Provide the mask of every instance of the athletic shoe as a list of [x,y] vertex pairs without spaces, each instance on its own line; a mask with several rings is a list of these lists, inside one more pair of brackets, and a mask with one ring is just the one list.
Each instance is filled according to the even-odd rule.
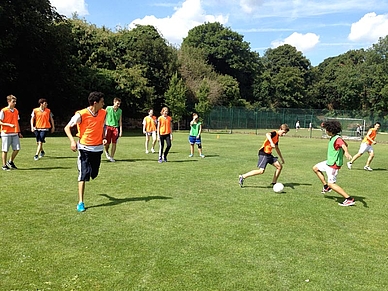
[[45,152],[43,151],[41,151],[40,156],[41,158],[45,156]]
[[160,157],[158,160],[158,163],[162,163],[163,161]]
[[83,202],[81,202],[77,204],[77,211],[80,212],[84,212],[85,211],[85,207]]
[[167,159],[168,158],[164,158],[163,162],[168,162]]
[[243,186],[244,179],[242,175],[239,175],[239,183],[240,187],[244,187]]
[[115,161],[111,156],[109,159],[110,162],[115,162]]
[[350,206],[355,205],[355,203],[354,199],[345,199],[342,203],[338,203],[338,205],[343,206]]
[[108,152],[105,152],[106,157],[109,161],[111,159],[110,154],[109,156]]
[[150,151],[146,150],[145,153],[148,154],[149,152]]
[[201,158],[205,158],[205,155],[201,154],[200,155]]
[[39,158],[39,156],[37,155],[36,156],[35,154],[34,159],[36,162]]
[[189,157],[193,157],[193,154],[190,154]]
[[12,169],[18,169],[15,164],[11,161],[9,161],[8,163],[7,161],[7,166]]
[[352,163],[351,162],[347,162],[347,166],[350,171],[352,168]]
[[368,166],[364,166],[364,170],[371,171],[373,171],[373,169]]
[[332,191],[333,190],[329,187],[325,188],[324,186],[321,192],[323,194],[327,193]]
[[155,153],[155,152],[154,148],[151,148],[151,153]]
[[10,171],[10,169],[7,165],[3,165],[5,166],[2,166],[2,170],[6,171]]

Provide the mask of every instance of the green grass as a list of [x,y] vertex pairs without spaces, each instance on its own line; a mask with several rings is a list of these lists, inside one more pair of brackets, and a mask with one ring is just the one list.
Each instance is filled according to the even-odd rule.
[[[238,174],[257,168],[257,150],[263,142],[264,135],[203,133],[204,160],[198,157],[188,158],[189,150],[186,132],[176,132],[168,163],[158,164],[156,154],[144,154],[144,136],[126,136],[120,139],[116,156],[117,163],[109,163],[103,158],[99,178],[87,183],[85,197],[86,213],[76,213],[77,185],[76,154],[71,151],[67,137],[49,137],[45,146],[46,157],[34,162],[35,142],[33,138],[22,139],[22,149],[15,161],[20,170],[0,173],[1,184],[0,269],[0,290],[261,290],[388,290],[388,222],[386,190],[388,144],[375,145],[376,157],[372,164],[373,172],[364,172],[365,155],[355,162],[351,172],[345,167],[339,172],[338,183],[357,200],[355,207],[341,207],[336,204],[344,199],[333,192],[324,195],[320,194],[321,184],[311,169],[314,164],[325,159],[327,140],[287,136],[280,139],[280,146],[286,163],[279,181],[285,185],[285,193],[275,194],[270,186],[274,169],[269,165],[266,174],[246,179],[244,188],[238,187]],[[356,154],[360,142],[349,141],[350,153]]]

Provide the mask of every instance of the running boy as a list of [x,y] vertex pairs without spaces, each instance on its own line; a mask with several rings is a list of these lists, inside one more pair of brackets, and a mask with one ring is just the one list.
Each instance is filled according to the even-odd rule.
[[[279,137],[283,136],[289,132],[289,126],[286,124],[282,124],[279,130],[266,133],[266,138],[262,146],[259,150],[258,155],[259,156],[258,161],[257,167],[260,169],[256,170],[253,170],[244,174],[239,175],[239,183],[240,187],[243,187],[244,180],[249,177],[264,174],[267,164],[273,165],[276,169],[273,177],[272,184],[276,184],[280,174],[282,170],[282,164],[284,164],[284,160],[282,156],[281,152],[278,146]],[[281,160],[281,164],[278,160],[278,157],[275,157],[271,154],[274,147]]]
[[[20,132],[19,119],[19,115],[18,111],[15,107],[17,98],[13,95],[8,95],[7,100],[8,106],[2,109],[0,112],[1,137],[2,141],[2,170],[8,171],[11,169],[18,169],[14,163],[14,161],[20,149],[20,139],[18,139],[23,137]],[[11,157],[7,162],[7,154],[11,145],[13,150]]]
[[45,143],[45,139],[48,132],[51,127],[51,133],[55,132],[55,128],[53,116],[51,112],[47,107],[48,104],[46,99],[42,98],[38,101],[40,107],[33,109],[30,120],[31,130],[35,134],[37,143],[37,149],[34,158],[35,161],[41,158],[45,155],[45,151],[43,149],[43,143]]
[[[345,141],[341,138],[339,134],[342,130],[341,125],[338,121],[326,121],[323,123],[323,127],[326,131],[326,133],[330,138],[328,146],[327,156],[327,160],[319,163],[314,166],[313,170],[321,181],[323,185],[322,194],[332,191],[333,190],[345,198],[345,200],[341,203],[337,203],[341,206],[351,206],[355,204],[354,198],[350,196],[339,186],[336,183],[338,172],[343,164],[343,156],[345,155],[346,158],[350,159],[353,157],[349,154],[347,145]],[[327,184],[323,173],[326,172],[327,176]]]
[[360,157],[364,154],[362,153],[368,152],[369,154],[366,164],[364,167],[364,170],[371,171],[374,169],[370,168],[370,165],[374,157],[374,153],[372,145],[375,145],[376,143],[375,139],[378,131],[382,123],[378,122],[377,121],[374,125],[374,127],[369,129],[366,136],[364,138],[361,143],[358,153],[354,155],[350,162],[347,163],[347,167],[350,169],[352,168],[352,164]]
[[154,116],[153,109],[150,109],[147,116],[143,118],[143,132],[145,135],[145,153],[148,154],[149,152],[148,147],[149,149],[149,143],[151,136],[152,138],[151,151],[153,154],[156,150],[154,148],[157,140],[156,135],[156,124],[157,126],[156,116]]
[[190,142],[190,153],[189,157],[193,157],[194,153],[194,145],[196,144],[198,148],[199,156],[202,158],[206,157],[202,154],[202,146],[201,139],[202,125],[200,121],[198,119],[198,115],[197,113],[193,113],[193,119],[190,123],[189,144]]
[[[107,106],[106,111],[105,134],[107,142],[105,145],[105,152],[107,159],[111,162],[115,162],[114,157],[116,151],[118,138],[122,136],[122,111],[120,108],[121,103],[121,99],[116,97],[113,101],[113,106]],[[111,143],[112,145],[111,151],[109,155],[109,149]]]
[[[104,94],[100,92],[91,92],[88,98],[89,106],[87,108],[77,111],[70,121],[65,127],[64,130],[70,141],[71,150],[75,152],[78,148],[78,162],[77,162],[79,174],[78,175],[78,195],[79,201],[77,205],[77,211],[81,212],[85,211],[84,200],[85,182],[95,178],[98,176],[101,158],[106,140],[104,136],[103,138],[106,112],[103,108],[104,104]],[[75,126],[77,125],[79,141],[77,143],[71,133],[71,127]]]

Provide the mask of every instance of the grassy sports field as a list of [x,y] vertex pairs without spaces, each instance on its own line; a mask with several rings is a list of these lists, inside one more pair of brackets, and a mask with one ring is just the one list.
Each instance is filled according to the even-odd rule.
[[[341,168],[337,183],[357,199],[354,207],[340,207],[343,198],[333,192],[324,195],[320,193],[322,185],[311,169],[314,164],[325,159],[328,140],[316,138],[309,139],[295,136],[291,129],[289,136],[281,137],[280,146],[285,160],[284,169],[279,179],[285,186],[285,193],[275,194],[270,186],[274,168],[270,166],[265,174],[246,179],[242,189],[238,184],[238,175],[256,168],[258,149],[264,139],[264,135],[203,133],[204,158],[189,158],[188,132],[174,132],[174,139],[168,163],[158,164],[156,154],[144,154],[144,136],[126,134],[119,142],[115,163],[106,162],[104,155],[99,178],[86,184],[85,205],[88,209],[83,213],[76,213],[77,185],[76,154],[71,151],[67,137],[47,137],[46,157],[38,161],[33,160],[36,145],[34,138],[23,138],[21,151],[15,162],[19,170],[0,173],[1,188],[0,265],[0,290],[206,290],[388,290],[388,232],[387,191],[388,143],[379,143],[375,147],[376,157],[372,164],[373,172],[363,171],[366,155],[355,162],[352,170]],[[359,148],[359,141],[349,141],[350,152],[353,156]],[[385,135],[377,135],[377,141],[386,139]]]

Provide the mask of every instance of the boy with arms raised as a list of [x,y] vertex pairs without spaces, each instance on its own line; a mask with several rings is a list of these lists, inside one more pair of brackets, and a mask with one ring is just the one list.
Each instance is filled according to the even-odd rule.
[[[327,160],[319,163],[314,166],[313,170],[323,184],[323,188],[322,192],[323,194],[331,191],[331,189],[333,190],[345,198],[345,200],[341,203],[337,203],[341,206],[351,206],[355,204],[354,198],[350,196],[338,185],[336,183],[338,172],[343,164],[343,156],[345,155],[346,158],[351,159],[352,157],[348,151],[347,144],[342,138],[339,134],[342,130],[341,125],[338,121],[325,121],[322,126],[326,131],[327,135],[330,136],[328,147],[327,156]],[[327,176],[327,184],[323,173],[326,172]]]
[[[263,144],[259,151],[258,155],[259,157],[257,167],[260,169],[256,170],[253,170],[244,174],[239,175],[239,183],[240,187],[243,187],[243,183],[246,178],[257,175],[260,175],[264,173],[266,168],[267,164],[273,165],[276,169],[273,177],[272,184],[276,184],[280,174],[282,170],[282,164],[284,164],[284,160],[282,156],[281,152],[278,146],[279,137],[285,135],[289,130],[289,126],[286,124],[282,124],[279,130],[266,133],[266,139]],[[278,157],[275,157],[271,154],[274,147],[281,160],[281,164],[278,160]]]
[[[75,152],[78,148],[78,162],[77,162],[79,174],[78,175],[78,195],[79,201],[77,205],[77,211],[81,212],[85,211],[84,200],[85,182],[95,178],[98,176],[101,158],[106,140],[104,136],[104,128],[106,112],[103,108],[104,104],[104,94],[100,92],[91,92],[88,98],[89,106],[87,108],[77,111],[70,121],[65,127],[64,130],[70,141],[71,150]],[[71,133],[71,127],[75,126],[77,125],[79,141],[77,143]]]

